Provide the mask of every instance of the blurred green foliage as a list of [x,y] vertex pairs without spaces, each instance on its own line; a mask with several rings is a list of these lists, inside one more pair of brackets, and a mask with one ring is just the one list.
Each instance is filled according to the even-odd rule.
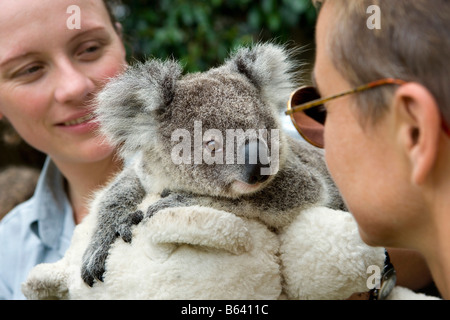
[[117,6],[114,11],[118,19],[123,25],[125,37],[130,55],[139,60],[151,57],[165,58],[172,57],[183,62],[185,70],[190,72],[206,70],[221,63],[236,46],[262,41],[274,41],[278,43],[284,43],[289,42],[289,46],[303,46],[307,41],[311,43],[316,15],[316,11],[310,0],[264,0],[258,1],[244,0],[128,0]]

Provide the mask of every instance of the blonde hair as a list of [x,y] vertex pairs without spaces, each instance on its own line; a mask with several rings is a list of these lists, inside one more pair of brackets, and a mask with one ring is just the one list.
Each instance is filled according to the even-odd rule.
[[[351,85],[355,86],[376,80],[391,77],[421,83],[432,93],[447,123],[450,123],[450,96],[449,83],[450,65],[448,61],[450,54],[450,2],[446,0],[339,0],[312,0],[316,6],[321,6],[325,1],[333,3],[334,13],[334,26],[329,33],[328,44],[328,53],[336,68]],[[357,96],[362,115],[376,121],[386,111],[392,92],[392,87],[384,87],[363,93]],[[366,20],[371,16],[366,11],[370,5],[377,5],[381,12],[380,19],[381,29],[368,29]],[[383,92],[381,96],[379,89]]]

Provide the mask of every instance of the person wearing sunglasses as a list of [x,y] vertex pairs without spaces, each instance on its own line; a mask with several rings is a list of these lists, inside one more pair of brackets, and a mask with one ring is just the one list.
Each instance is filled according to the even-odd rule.
[[[320,7],[316,33],[316,59],[313,74],[313,87],[301,87],[291,95],[286,113],[290,116],[299,133],[310,143],[325,150],[326,161],[332,176],[340,190],[350,211],[356,219],[362,239],[369,245],[411,249],[418,252],[424,257],[442,298],[450,298],[450,76],[450,65],[447,60],[450,55],[450,2],[442,0],[391,1],[387,0],[326,0],[313,2]],[[369,28],[367,8],[376,3],[380,11],[380,28]]]

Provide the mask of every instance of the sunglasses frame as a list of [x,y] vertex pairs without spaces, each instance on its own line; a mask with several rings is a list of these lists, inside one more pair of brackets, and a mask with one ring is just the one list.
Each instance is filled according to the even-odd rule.
[[292,106],[292,99],[299,91],[307,88],[311,88],[311,86],[303,86],[294,91],[290,96],[289,100],[287,104],[287,110],[285,114],[290,116],[292,122],[301,136],[309,143],[319,148],[324,148],[322,146],[309,139],[302,131],[297,124],[294,118],[293,114],[296,112],[300,112],[320,105],[324,105],[325,103],[338,98],[348,95],[364,91],[369,89],[388,84],[393,84],[402,85],[408,82],[403,80],[392,78],[386,78],[384,79],[380,79],[344,92],[324,98],[318,99],[311,101],[298,105]]

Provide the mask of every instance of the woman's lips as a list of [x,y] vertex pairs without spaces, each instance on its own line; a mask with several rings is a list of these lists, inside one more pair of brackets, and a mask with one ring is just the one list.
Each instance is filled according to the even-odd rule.
[[89,113],[57,124],[57,128],[58,127],[66,132],[74,133],[79,134],[89,133],[97,130],[99,125],[93,113]]
[[95,117],[93,114],[87,114],[83,116],[75,119],[73,120],[67,121],[62,123],[63,126],[72,126],[81,124],[89,121]]

